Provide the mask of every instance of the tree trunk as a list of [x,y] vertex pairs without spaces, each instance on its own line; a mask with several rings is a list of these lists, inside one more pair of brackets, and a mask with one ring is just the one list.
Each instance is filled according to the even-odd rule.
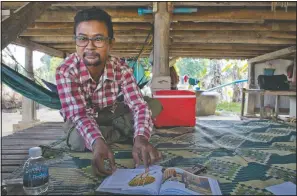
[[[240,102],[240,84],[234,84],[233,87],[233,91],[232,102]],[[239,68],[238,63],[240,63],[239,61],[235,61],[235,65],[233,66],[232,73],[232,80],[234,81],[240,79],[241,79],[239,71]]]
[[[212,77],[212,78],[208,87],[209,88],[217,87],[217,86],[221,85],[221,61],[219,60],[212,60],[210,64],[210,77]],[[218,88],[220,89],[215,90],[220,94],[220,99],[224,98],[222,96],[222,89]]]

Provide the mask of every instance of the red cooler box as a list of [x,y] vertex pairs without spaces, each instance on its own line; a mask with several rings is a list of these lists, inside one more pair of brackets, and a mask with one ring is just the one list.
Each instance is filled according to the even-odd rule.
[[184,90],[160,90],[153,93],[153,98],[159,99],[163,106],[162,112],[154,119],[154,123],[156,127],[160,127],[181,126],[195,126],[196,122],[195,118],[196,112],[196,96],[195,92]]

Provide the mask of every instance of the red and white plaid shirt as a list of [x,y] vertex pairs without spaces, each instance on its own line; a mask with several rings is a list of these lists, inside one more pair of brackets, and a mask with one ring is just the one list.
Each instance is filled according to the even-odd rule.
[[[97,84],[92,78],[86,66],[76,53],[72,53],[57,69],[56,74],[56,80],[58,92],[62,108],[60,111],[64,118],[70,120],[75,123],[77,129],[85,140],[85,144],[88,149],[92,150],[92,145],[95,140],[100,137],[104,138],[100,132],[100,128],[95,119],[95,111],[114,104],[118,95],[120,89],[124,96],[124,102],[134,114],[134,137],[142,135],[149,139],[153,128],[153,124],[150,111],[147,104],[144,100],[133,74],[132,70],[124,61],[114,57],[110,57],[106,64],[103,74]],[[91,98],[92,106],[87,109],[87,100]]]

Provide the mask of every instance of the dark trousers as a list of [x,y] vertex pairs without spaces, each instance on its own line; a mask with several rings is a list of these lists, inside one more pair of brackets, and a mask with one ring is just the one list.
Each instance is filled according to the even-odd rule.
[[[98,112],[98,116],[96,120],[99,126],[101,132],[107,144],[118,142],[123,142],[127,140],[132,140],[134,133],[134,124],[133,115],[130,111],[128,107],[122,102],[116,104],[117,105],[114,112],[110,112],[110,107],[105,108]],[[67,136],[67,144],[71,150],[76,151],[85,151],[85,142],[83,138],[75,128],[75,124],[68,120],[64,125],[64,131]],[[162,107],[161,103],[157,100],[149,97],[144,97],[144,98],[148,105],[150,110],[152,111],[152,118],[154,118],[162,111]]]

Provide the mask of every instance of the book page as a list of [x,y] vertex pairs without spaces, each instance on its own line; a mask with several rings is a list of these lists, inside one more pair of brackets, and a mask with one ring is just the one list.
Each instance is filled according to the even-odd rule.
[[197,176],[181,169],[177,168],[168,168],[164,171],[163,176],[163,178],[160,190],[160,195],[186,194],[195,195],[221,195],[221,190],[220,192],[219,186],[216,180],[201,176]]
[[96,191],[101,192],[105,192],[135,194],[158,194],[160,187],[160,186],[162,179],[162,174],[161,169],[150,169],[150,171],[146,173],[144,169],[117,169],[112,175],[104,180]]
[[285,182],[281,184],[280,184],[267,187],[266,189],[275,195],[296,195],[296,185],[291,182]]

